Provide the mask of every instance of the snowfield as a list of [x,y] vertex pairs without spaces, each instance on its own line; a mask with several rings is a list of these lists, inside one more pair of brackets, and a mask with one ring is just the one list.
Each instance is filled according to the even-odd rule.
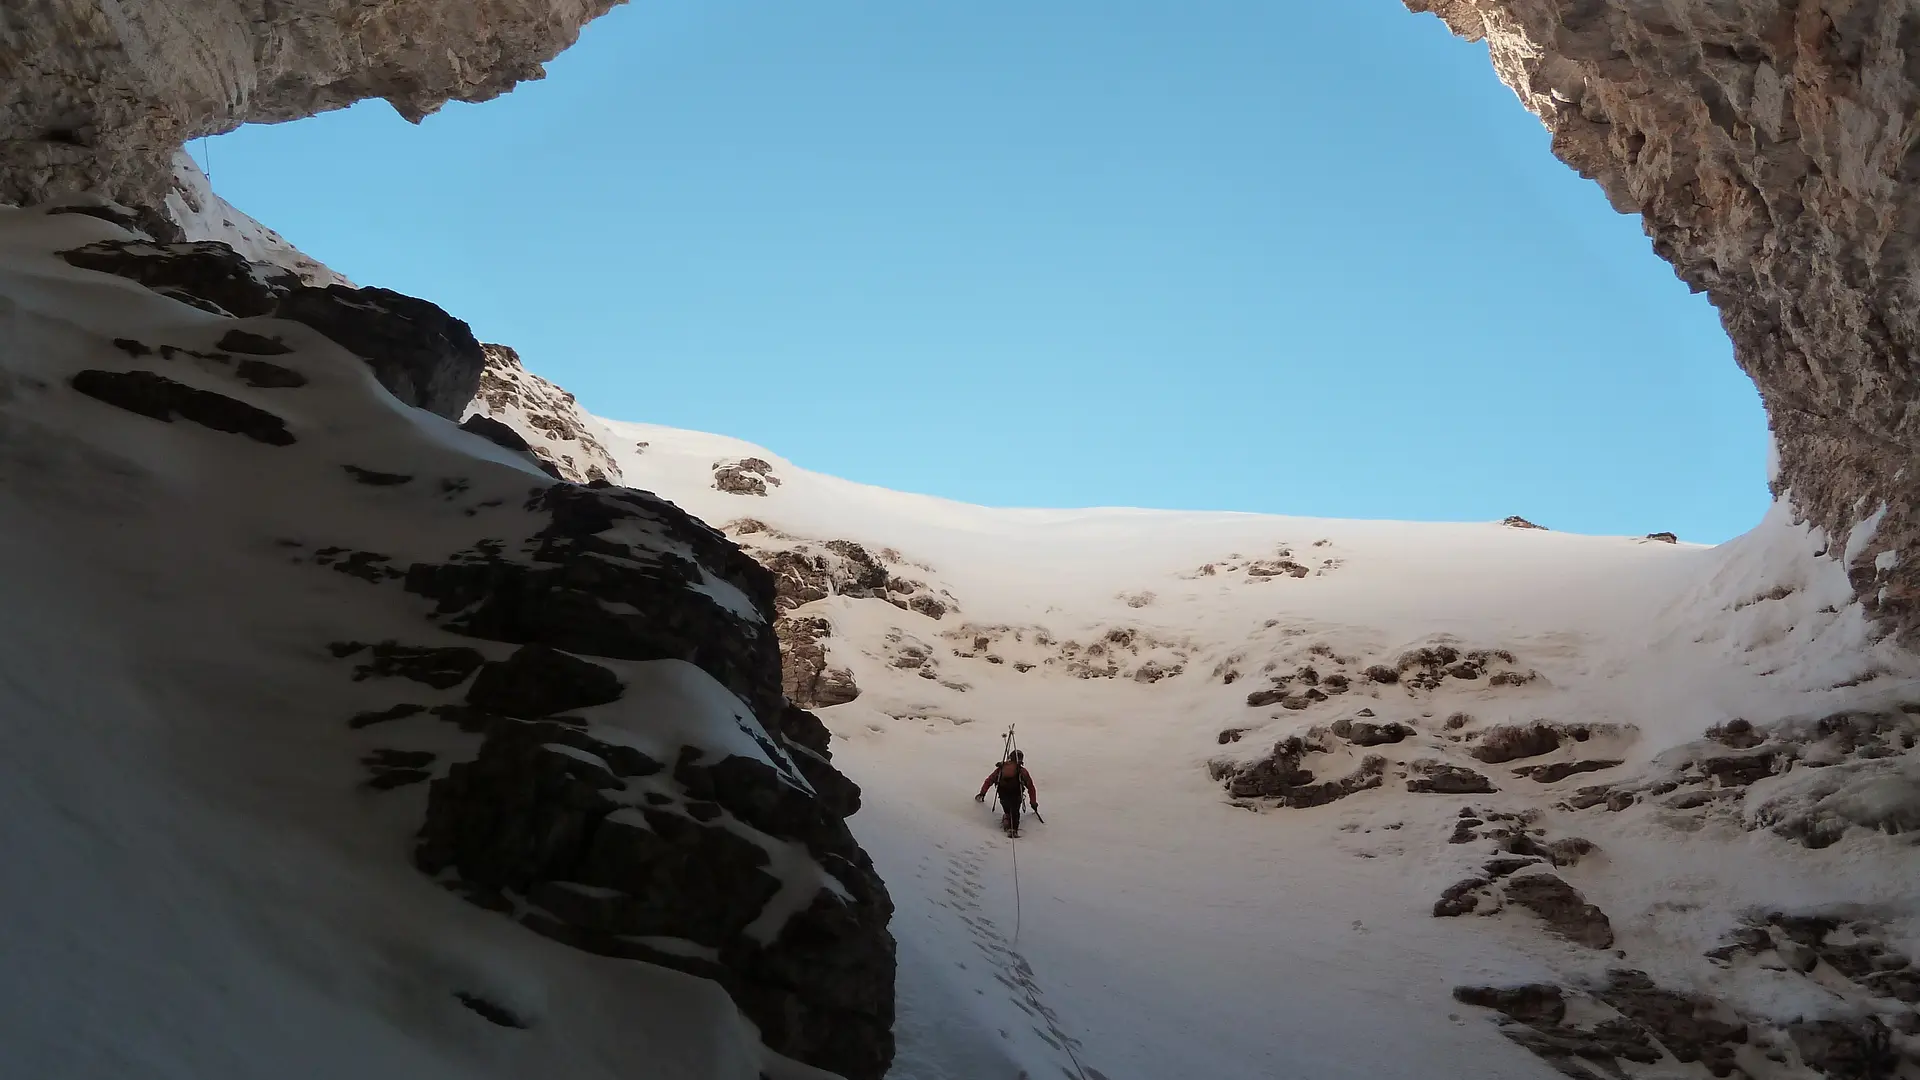
[[[852,672],[860,696],[823,710],[839,756],[869,795],[855,827],[894,890],[902,955],[899,1080],[1060,1075],[1150,1078],[1543,1077],[1554,1071],[1451,996],[1454,986],[1602,980],[1611,967],[1645,971],[1664,987],[1730,1003],[1757,1023],[1740,1065],[1755,1077],[1811,1076],[1790,1036],[1758,1025],[1873,1012],[1912,1029],[1915,1007],[1845,982],[1781,971],[1773,955],[1718,964],[1704,957],[1753,914],[1845,911],[1899,954],[1920,953],[1919,757],[1790,770],[1684,811],[1647,797],[1619,812],[1556,806],[1585,785],[1657,775],[1703,755],[1702,733],[1729,720],[1793,731],[1837,714],[1920,712],[1920,664],[1874,637],[1851,601],[1843,566],[1814,556],[1828,544],[1779,506],[1750,534],[1718,548],[1477,524],[1371,522],[1117,509],[999,510],[892,492],[808,472],[751,443],[657,426],[603,421],[627,483],[659,492],[712,523],[756,551],[771,533],[882,548],[953,603],[938,619],[876,599],[829,596],[793,610],[829,620],[828,661]],[[1614,948],[1590,949],[1556,937],[1523,910],[1435,919],[1434,902],[1451,883],[1483,874],[1486,845],[1449,843],[1463,809],[1538,815],[1546,839],[1576,834],[1596,852],[1557,872],[1610,918]],[[1356,716],[1408,725],[1383,786],[1305,810],[1232,795],[1208,775],[1210,761],[1260,759],[1279,741]],[[1433,645],[1511,652],[1521,685],[1448,677],[1431,690],[1362,681],[1303,708],[1248,707],[1248,693],[1307,663],[1353,671]],[[1048,823],[1029,825],[1014,849],[972,799],[1012,724],[1029,756]],[[1540,720],[1595,733],[1550,753],[1488,767],[1460,754],[1476,732]],[[1858,826],[1814,850],[1755,826],[1781,803],[1824,799],[1825,812],[1894,824],[1897,836]],[[1440,757],[1477,768],[1500,790],[1486,794],[1413,794],[1391,776],[1397,763]],[[1600,758],[1621,764],[1544,784],[1512,775],[1512,768]],[[1638,1076],[1709,1075],[1668,1056],[1622,1066]],[[762,496],[714,479],[742,461],[765,480]],[[1358,756],[1334,738],[1328,773],[1346,773]]]
[[[1850,597],[1844,557],[1866,542],[1799,527],[1783,502],[1749,534],[1719,548],[1511,527],[1099,509],[1046,511],[971,506],[824,477],[734,438],[596,418],[528,374],[474,404],[571,466],[596,466],[709,522],[775,571],[786,693],[820,712],[838,765],[865,789],[853,829],[892,891],[899,962],[896,1080],[1417,1080],[1575,1076],[1920,1077],[1920,750],[1920,659],[1877,640]],[[328,644],[393,639],[505,660],[513,646],[424,629],[422,600],[378,583],[490,537],[520,543],[551,480],[532,460],[389,397],[362,362],[303,325],[218,316],[50,253],[127,233],[92,217],[0,209],[0,714],[9,750],[0,760],[0,958],[0,1073],[47,1078],[631,1077],[801,1080],[828,1075],[775,1054],[717,984],[663,966],[575,950],[461,898],[410,862],[432,775],[476,752],[474,733],[415,718],[348,726],[394,702],[396,680]],[[813,794],[728,687],[690,663],[609,660],[628,696],[577,711],[596,740],[669,761],[679,745],[756,760]],[[142,368],[280,419],[292,443],[144,416],[73,389],[77,372]],[[765,851],[778,888],[748,932],[768,942],[815,897],[848,889],[814,854],[725,817],[726,830]],[[1014,728],[1047,815],[1010,842],[973,797]],[[259,385],[205,354],[234,325],[283,338],[300,385]],[[284,264],[304,257],[190,184],[199,229]],[[704,567],[687,543],[635,517],[594,535],[650,559]],[[741,626],[760,620],[751,598],[709,566],[685,590]],[[657,955],[710,956],[692,941],[654,939]],[[124,341],[199,350],[142,359]],[[551,750],[596,771],[603,758],[557,743]]]

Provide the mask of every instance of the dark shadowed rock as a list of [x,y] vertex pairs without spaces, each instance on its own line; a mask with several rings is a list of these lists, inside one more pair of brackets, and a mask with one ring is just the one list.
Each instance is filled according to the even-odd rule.
[[1747,1025],[1718,1018],[1719,1008],[1710,1000],[1658,987],[1644,972],[1628,970],[1610,971],[1608,984],[1595,995],[1652,1033],[1673,1057],[1682,1062],[1701,1062],[1716,1076],[1729,1076],[1736,1067],[1735,1049],[1748,1041]]
[[1471,913],[1476,910],[1479,902],[1475,892],[1489,884],[1486,878],[1467,878],[1450,885],[1435,903],[1432,914],[1436,917],[1455,917]]
[[502,422],[482,414],[476,414],[466,418],[460,425],[461,429],[485,439],[503,448],[528,455],[534,464],[556,480],[565,480],[564,476],[556,465],[534,453],[529,443],[514,429]]
[[1483,865],[1483,871],[1491,877],[1503,877],[1522,869],[1540,865],[1538,858],[1527,856],[1503,855],[1490,860]]
[[285,367],[265,361],[247,358],[239,360],[235,368],[235,375],[251,387],[274,389],[301,388],[309,382],[303,374]]
[[1593,1080],[1595,1073],[1585,1066],[1587,1061],[1614,1065],[1614,1069],[1602,1075],[1627,1075],[1615,1065],[1615,1058],[1647,1065],[1661,1061],[1664,1056],[1645,1029],[1629,1020],[1616,1019],[1601,1022],[1590,1028],[1572,1026],[1538,1027],[1522,1024],[1502,1025],[1501,1032],[1509,1039],[1540,1056],[1564,1075],[1581,1080]]
[[1584,897],[1570,885],[1552,874],[1540,873],[1510,878],[1504,883],[1503,892],[1508,901],[1528,909],[1541,918],[1558,935],[1576,943],[1598,949],[1611,948],[1614,939],[1609,919],[1600,909],[1586,902]]
[[1524,518],[1516,515],[1510,516],[1503,520],[1502,524],[1513,528],[1537,530],[1544,530],[1544,527],[1531,522]]
[[1503,725],[1487,729],[1482,735],[1478,745],[1471,752],[1473,757],[1485,763],[1494,764],[1550,753],[1561,745],[1563,735],[1556,727],[1543,723],[1525,725]]
[[310,326],[369,364],[380,383],[399,400],[456,421],[476,394],[486,359],[467,324],[429,302],[381,288],[356,289],[337,284],[323,288],[299,287],[289,291],[275,308],[274,315]]
[[830,750],[831,734],[819,717],[796,703],[790,703],[781,711],[777,734],[791,747],[806,749],[824,760],[830,760],[832,755]]
[[372,645],[367,660],[356,666],[353,677],[355,682],[374,677],[400,677],[423,683],[437,689],[448,689],[464,681],[484,664],[484,656],[476,650],[464,647],[435,647],[405,646],[391,641]]
[[1422,774],[1407,781],[1407,791],[1415,793],[1455,794],[1472,793],[1491,793],[1497,790],[1488,778],[1479,773],[1464,767],[1440,764],[1428,764],[1423,767],[1417,766]]
[[1362,791],[1379,787],[1384,781],[1386,758],[1370,754],[1349,774],[1329,781],[1317,782],[1314,772],[1301,767],[1301,761],[1308,753],[1325,753],[1328,747],[1318,740],[1325,737],[1322,733],[1306,738],[1295,736],[1279,742],[1267,757],[1255,762],[1214,761],[1210,766],[1210,776],[1224,783],[1230,794],[1237,798],[1272,798],[1289,808],[1308,808],[1323,805]]
[[530,1027],[530,1023],[511,1011],[482,997],[464,992],[458,992],[454,995],[459,1002],[489,1022],[498,1026],[519,1029],[526,1029]]
[[463,420],[459,426],[463,430],[481,437],[503,448],[523,453],[531,453],[531,446],[520,434],[507,424],[488,416],[477,413]]
[[260,356],[289,355],[293,350],[279,338],[260,335],[236,328],[228,330],[216,343],[216,348],[222,351]]
[[350,728],[357,729],[421,714],[427,712],[427,707],[419,704],[401,703],[384,709],[363,711],[355,714],[347,723]]
[[1750,722],[1742,718],[1735,718],[1708,728],[1705,733],[1705,737],[1737,750],[1750,749],[1760,745],[1766,741],[1766,736],[1756,730]]
[[1618,759],[1584,759],[1575,761],[1523,767],[1513,770],[1515,776],[1529,777],[1539,783],[1552,783],[1573,775],[1617,767],[1624,762]]
[[1782,764],[1778,755],[1771,751],[1763,751],[1750,754],[1740,754],[1709,758],[1699,763],[1702,771],[1718,780],[1722,787],[1743,787],[1774,774]]
[[[159,244],[141,241],[104,241],[60,253],[72,265],[128,278],[152,290],[215,313],[240,317],[273,316],[307,324],[368,363],[380,383],[399,400],[457,420],[477,390],[486,359],[467,325],[429,302],[379,288],[358,289],[337,284],[319,288],[305,286],[293,272],[265,264],[254,264],[225,244],[212,241]],[[235,329],[221,339],[228,351],[265,355],[288,351],[279,340]]]
[[1590,840],[1580,837],[1563,837],[1546,844],[1544,848],[1546,855],[1555,866],[1566,867],[1577,865],[1583,858],[1597,850],[1597,846]]
[[88,368],[71,377],[71,386],[78,392],[141,415],[170,423],[176,416],[219,432],[238,434],[270,446],[287,446],[296,441],[280,417],[223,395],[194,388],[149,371],[111,372]]
[[[441,563],[416,563],[407,571],[407,590],[433,599],[447,630],[525,647],[477,677],[467,704],[437,706],[433,715],[483,736],[478,758],[451,766],[431,787],[415,861],[473,903],[515,917],[528,929],[585,952],[670,967],[721,984],[776,1052],[856,1080],[881,1080],[892,1057],[894,946],[886,925],[893,909],[884,886],[843,821],[859,804],[859,788],[832,768],[825,726],[784,697],[774,618],[774,577],[724,537],[656,496],[607,485],[533,487],[524,509],[549,521],[509,558],[501,545],[480,544]],[[670,772],[632,749],[594,739],[587,724],[562,715],[531,724],[502,714],[578,707],[619,693],[617,678],[582,656],[637,660],[678,659],[695,665],[738,696],[742,706],[732,719],[775,763],[684,747]],[[763,842],[798,845],[846,892],[821,889],[768,944],[742,932],[764,914],[771,878]],[[714,954],[697,958],[652,947],[635,933],[711,942]],[[516,678],[516,661],[538,678]]]
[[1788,1034],[1804,1062],[1828,1077],[1847,1078],[1895,1077],[1900,1066],[1900,1053],[1893,1045],[1890,1031],[1877,1017],[1845,1020],[1821,1020],[1796,1023],[1788,1026]]
[[466,696],[468,704],[487,711],[524,718],[540,717],[618,701],[625,687],[611,670],[538,642],[521,647],[505,661],[485,663]]
[[[735,756],[701,767],[699,750],[685,747],[671,783],[690,778],[701,791],[680,788],[685,814],[661,793],[661,765],[562,724],[503,721],[491,729],[477,757],[433,783],[415,857],[423,872],[442,876],[476,903],[497,908],[505,891],[525,896],[534,908],[520,918],[528,928],[585,951],[661,964],[719,982],[758,1028],[770,1049],[857,1080],[880,1080],[892,1056],[894,945],[886,927],[892,904],[867,858],[831,813],[764,764]],[[722,810],[795,834],[819,833],[823,822],[839,831],[824,844],[807,841],[807,851],[845,889],[848,900],[823,889],[766,944],[745,934],[780,888],[764,847],[724,824]],[[714,949],[714,959],[692,959],[651,949],[635,938],[677,937]],[[637,776],[651,777],[647,800],[636,799],[627,782]]]
[[1652,541],[1661,542],[1671,544],[1677,544],[1678,540],[1676,533],[1663,531],[1647,534],[1646,539]]
[[1526,1024],[1557,1025],[1566,1015],[1566,1002],[1559,987],[1549,984],[1526,984],[1512,987],[1480,987],[1458,986],[1453,991],[1453,998],[1462,1003],[1495,1010],[1515,1021]]
[[370,486],[395,486],[410,483],[413,477],[407,474],[388,473],[349,464],[342,467],[355,481]]
[[209,241],[162,244],[139,241],[101,241],[59,254],[73,266],[127,278],[153,290],[216,312],[244,318],[271,314],[281,293],[298,285],[298,279],[289,272],[259,268],[224,243]]
[[[577,654],[631,660],[680,659],[702,668],[750,705],[755,716],[776,717],[784,706],[778,645],[770,626],[773,595],[772,576],[724,537],[663,500],[638,491],[559,484],[541,488],[530,496],[528,509],[552,516],[536,536],[538,546],[524,563],[481,550],[462,553],[446,564],[415,563],[406,574],[406,590],[435,599],[447,629],[474,637],[516,643],[536,641]],[[624,521],[688,552],[638,550],[598,535]],[[721,605],[701,589],[710,580],[727,583],[767,616],[764,622]]]
[[1398,722],[1379,724],[1351,719],[1343,719],[1330,726],[1334,735],[1360,746],[1370,746],[1399,743],[1414,734],[1413,728]]

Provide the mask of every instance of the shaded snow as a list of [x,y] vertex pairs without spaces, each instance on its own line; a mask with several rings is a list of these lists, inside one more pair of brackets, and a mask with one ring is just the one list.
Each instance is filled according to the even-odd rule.
[[[552,482],[518,457],[389,397],[359,360],[298,324],[217,318],[119,279],[72,268],[48,252],[126,233],[95,218],[0,209],[0,545],[0,718],[9,752],[0,758],[0,884],[8,916],[0,922],[0,1073],[67,1080],[215,1080],[263,1077],[631,1077],[638,1060],[652,1077],[797,1080],[820,1074],[769,1055],[717,985],[660,968],[572,951],[460,899],[413,869],[408,854],[424,809],[425,785],[369,792],[358,758],[376,748],[435,751],[444,762],[471,756],[475,739],[437,722],[348,729],[352,714],[432,692],[398,679],[353,680],[325,643],[349,639],[473,645],[498,658],[511,648],[432,631],[416,598],[314,565],[313,549],[338,544],[408,560],[444,556],[483,535],[523,536],[540,523],[520,508],[530,491]],[[283,416],[298,443],[270,448],[181,420],[165,424],[74,393],[65,380],[82,368],[147,368]],[[111,338],[205,348],[235,324],[281,336],[296,351],[279,362],[311,380],[301,389],[250,388],[217,363],[127,356]],[[683,673],[647,682],[624,705],[670,713],[686,733],[718,720],[712,745],[753,749],[731,718],[732,694]],[[355,484],[344,464],[415,476],[401,489]],[[520,1019],[525,1029],[498,1027],[461,1003],[464,994]],[[464,481],[463,494],[434,497],[441,479]]]

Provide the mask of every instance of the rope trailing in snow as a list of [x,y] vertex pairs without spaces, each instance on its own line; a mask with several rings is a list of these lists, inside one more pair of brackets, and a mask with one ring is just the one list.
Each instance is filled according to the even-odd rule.
[[[1018,859],[1018,835],[1009,834],[1016,909],[1015,929],[1009,947],[1009,952],[1017,947],[1020,937],[1022,917],[1022,906]],[[1060,1047],[1064,1049],[1073,1065],[1079,1080],[1087,1080],[1087,1074],[1074,1051],[1071,1037],[1056,1029],[1061,1036]],[[1003,739],[1002,762],[1010,760],[1017,747],[1014,725],[1010,725]],[[1016,954],[1016,958],[1023,966],[1026,962]]]
[[1012,940],[1012,945],[1017,946],[1019,940],[1021,923],[1021,901],[1017,849],[1017,836],[1010,838],[1010,850],[1012,854],[1013,880],[1016,903],[1016,917],[1015,930]]
[[[1021,901],[1017,849],[1017,836],[1010,839],[1010,850],[1012,855],[1013,879],[1016,904],[1015,931],[1009,946],[1010,951],[1017,949],[1020,935],[1021,921]],[[1075,1072],[1080,1080],[1088,1080],[1084,1066],[1080,1063],[1074,1050],[1072,1038],[1063,1031],[1059,1031],[1057,1020],[1048,1022],[1060,1036],[1059,1047],[1065,1051],[1074,1067]],[[1015,952],[1015,956],[1023,966],[1027,962]]]
[[1080,1080],[1087,1080],[1087,1075],[1085,1069],[1078,1060],[1073,1048],[1073,1041],[1070,1036],[1061,1039],[1061,1046],[1066,1052],[1078,1075]]

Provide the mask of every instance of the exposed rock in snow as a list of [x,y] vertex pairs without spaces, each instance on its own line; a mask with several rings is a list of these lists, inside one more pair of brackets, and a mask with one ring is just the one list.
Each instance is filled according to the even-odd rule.
[[[1920,343],[1920,234],[1905,224],[1920,214],[1919,158],[1911,152],[1920,129],[1920,72],[1911,64],[1913,6],[1892,0],[1859,3],[1685,0],[1649,6],[1616,0],[1404,0],[1412,10],[1437,13],[1459,35],[1487,42],[1496,71],[1551,131],[1554,154],[1602,187],[1618,211],[1640,214],[1655,249],[1693,290],[1708,292],[1768,410],[1779,457],[1774,489],[1836,539],[1885,508],[1872,535],[1842,554],[1866,612],[1905,635],[1920,633],[1920,474],[1910,466],[1920,452],[1920,369],[1911,360]],[[1902,565],[1878,567],[1875,558],[1896,551]]]
[[[856,1080],[878,1080],[891,1057],[893,943],[884,928],[891,909],[884,886],[835,811],[759,758],[733,754],[707,766],[701,747],[682,747],[675,770],[628,744],[603,741],[561,723],[500,721],[491,725],[477,757],[434,782],[416,858],[423,872],[453,872],[456,889],[481,906],[512,913],[529,929],[589,952],[658,964],[717,981],[728,988],[772,1048]],[[784,898],[785,912],[768,916]]]
[[274,317],[303,323],[321,332],[365,361],[379,381],[401,401],[451,419],[462,416],[480,381],[485,359],[467,324],[431,303],[378,287],[356,289],[335,283],[321,288],[302,286],[288,290],[273,309]]
[[186,385],[146,370],[117,372],[89,369],[78,372],[68,381],[75,390],[106,403],[164,422],[171,422],[176,416],[216,431],[235,433],[272,446],[287,446],[296,441],[280,417],[227,396]]
[[857,699],[859,690],[851,670],[829,666],[825,641],[832,636],[831,622],[823,617],[787,615],[775,620],[775,631],[781,645],[782,681],[786,696],[799,706],[810,708],[842,704]]
[[[825,729],[782,694],[772,576],[718,532],[645,492],[551,482],[526,458],[381,391],[373,371],[435,400],[447,388],[429,359],[457,323],[379,290],[315,289],[216,243],[161,245],[131,238],[110,216],[0,210],[0,497],[6,504],[0,579],[0,715],[9,724],[8,809],[9,845],[9,940],[53,943],[50,953],[9,951],[9,998],[46,1006],[0,1023],[7,1073],[71,1075],[78,1045],[202,1078],[251,1076],[293,1060],[436,1077],[629,1075],[636,1059],[671,1080],[804,1080],[825,1067],[854,1080],[880,1080],[892,1055],[894,948],[887,891],[843,822],[861,794],[830,762]],[[438,890],[400,854],[417,828],[416,859]],[[337,342],[287,315],[324,323]]]
[[552,465],[560,477],[578,483],[601,481],[620,483],[621,470],[605,446],[609,436],[602,424],[579,408],[574,395],[525,370],[517,351],[504,345],[484,344],[485,364],[477,394],[467,407],[468,416],[482,416],[501,423],[518,433],[540,458]]
[[769,486],[778,487],[781,483],[780,479],[772,473],[772,466],[760,458],[747,458],[737,461],[726,461],[716,462],[713,467],[713,485],[715,489],[733,494],[767,496]]
[[477,414],[466,417],[460,424],[460,428],[508,450],[526,455],[529,460],[555,479],[567,479],[553,462],[535,454],[530,444],[516,430],[504,423],[484,415]]
[[[381,288],[357,289],[335,283],[319,288],[304,284],[295,273],[273,265],[251,262],[220,241],[201,241],[161,244],[135,238],[94,241],[60,253],[75,267],[120,276],[210,314],[241,318],[270,316],[306,324],[361,358],[381,384],[399,400],[450,418],[461,415],[480,381],[483,356],[467,325],[431,303]],[[230,328],[219,340],[232,341]]]

